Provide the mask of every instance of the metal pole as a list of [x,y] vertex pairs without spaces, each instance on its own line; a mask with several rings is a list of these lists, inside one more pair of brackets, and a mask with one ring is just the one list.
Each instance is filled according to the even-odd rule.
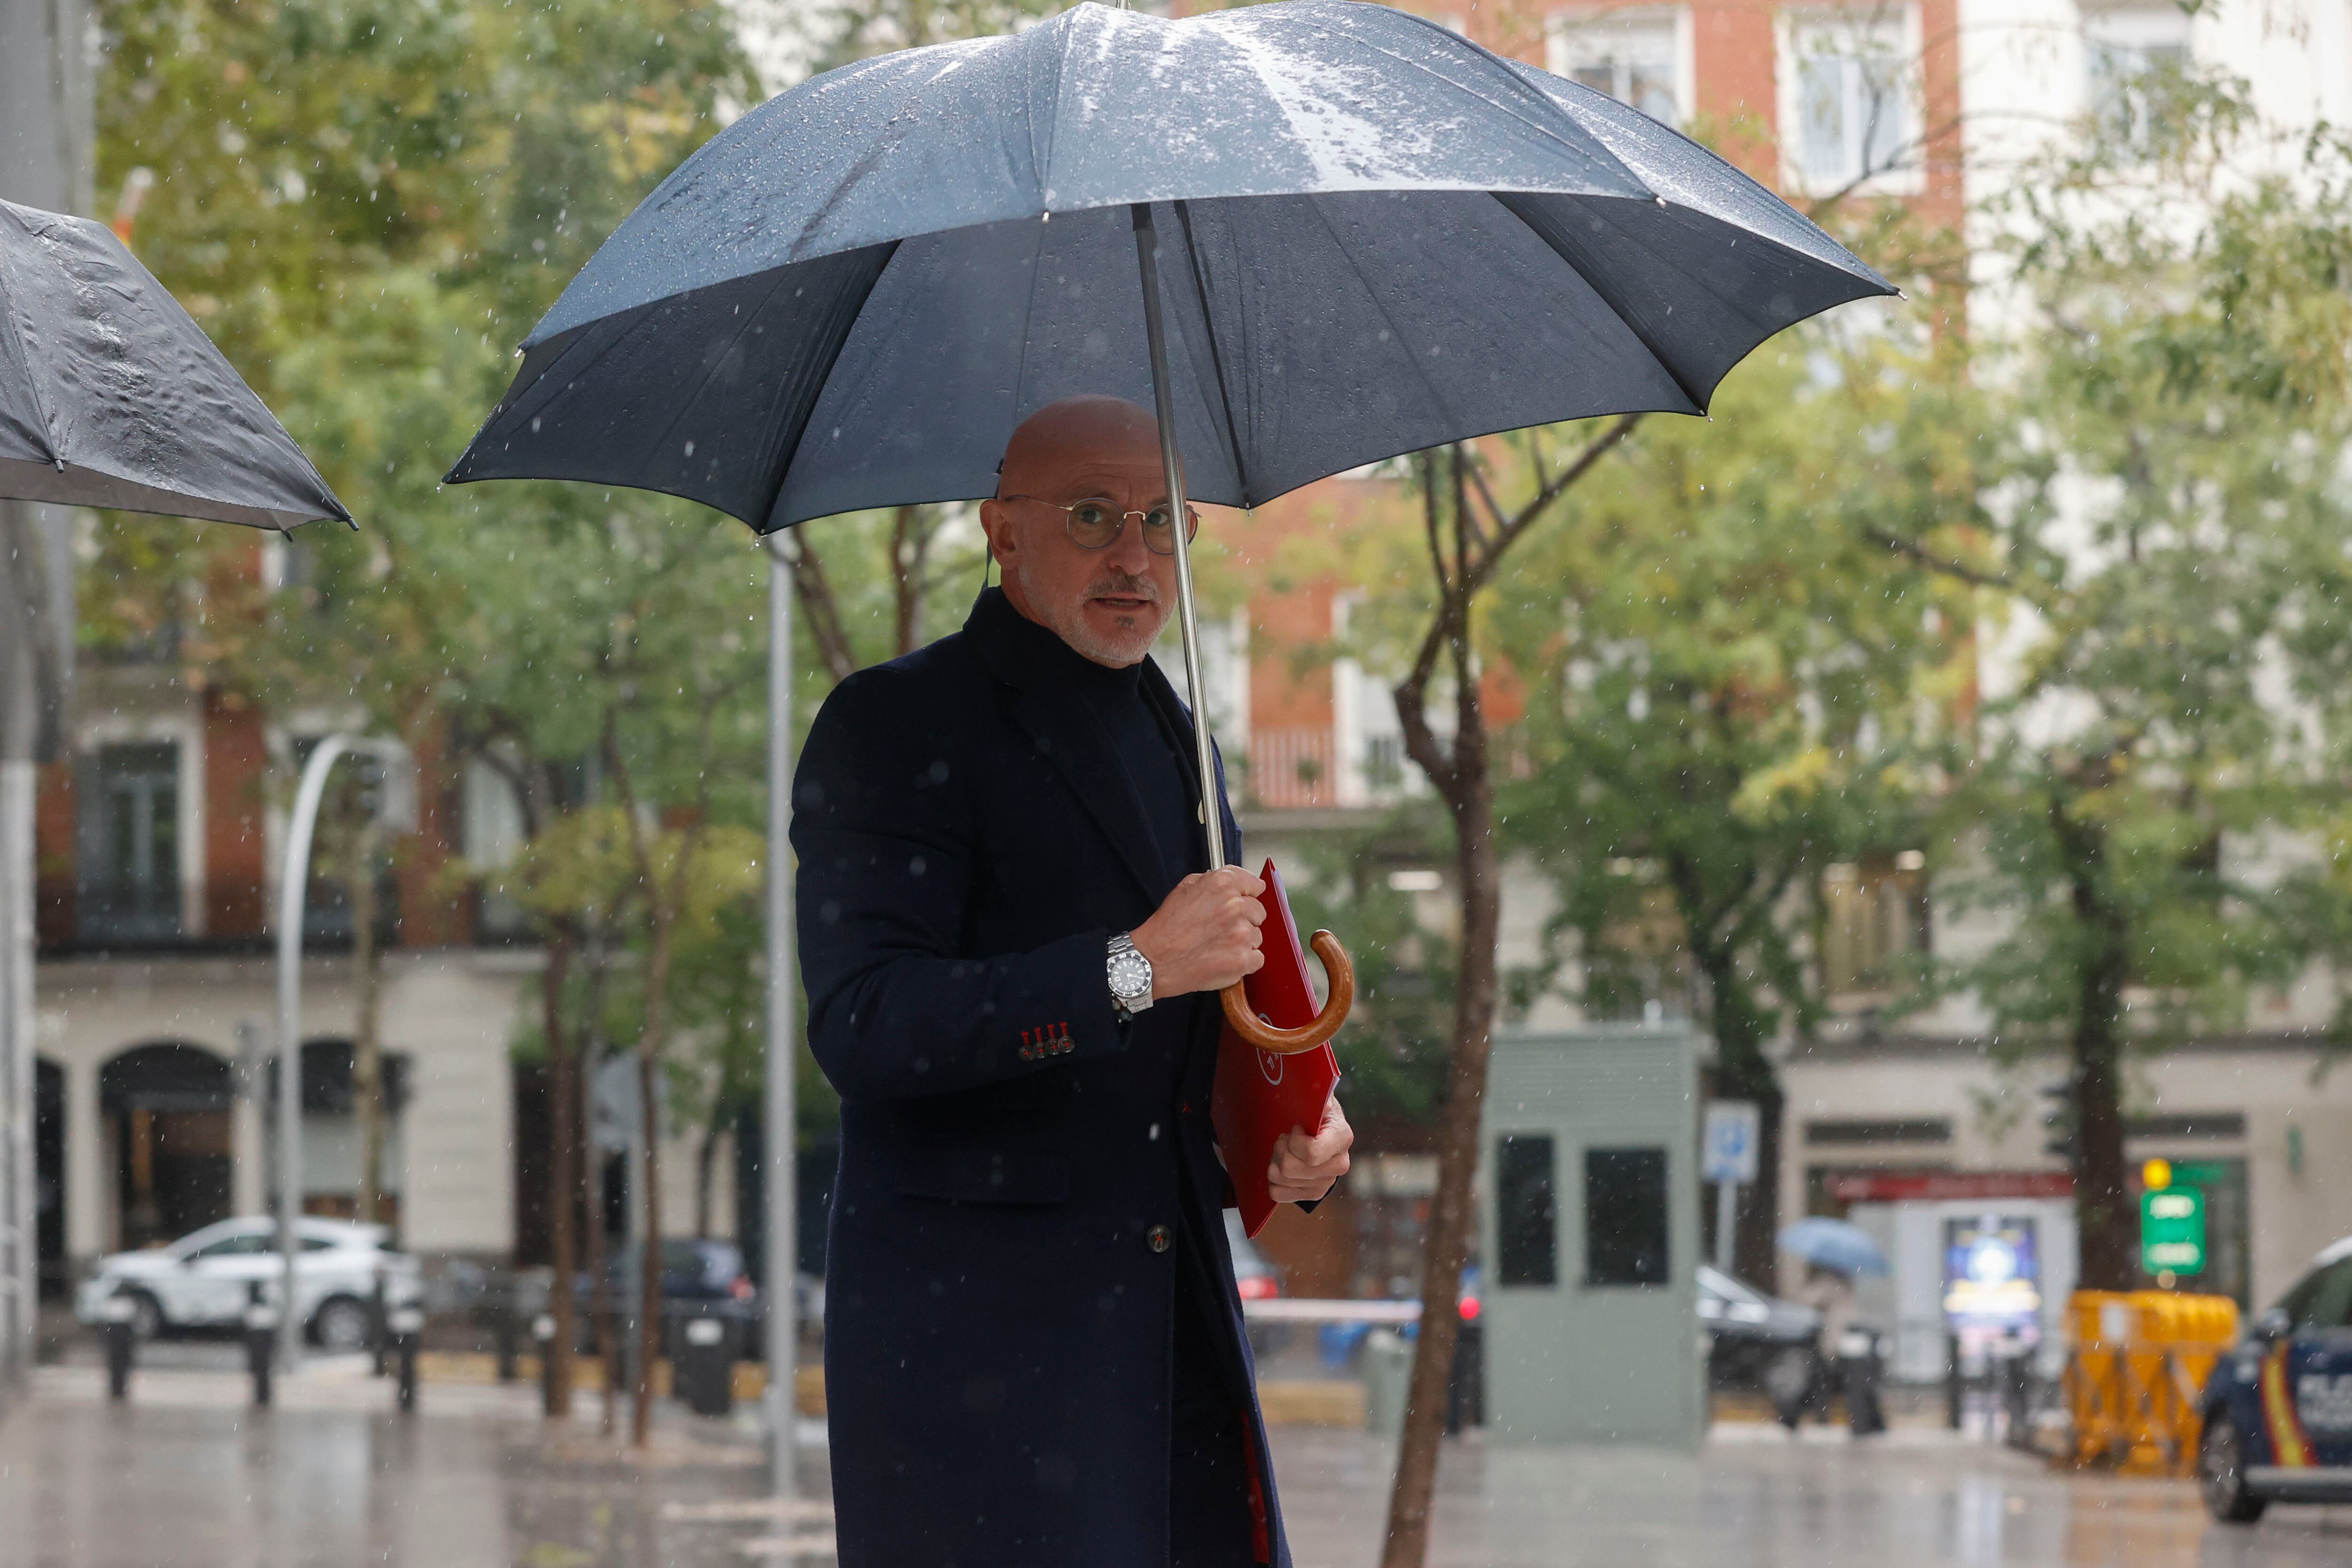
[[795,1063],[793,1025],[795,996],[793,860],[789,842],[793,712],[793,583],[779,535],[770,536],[770,729],[768,752],[767,1017],[763,1163],[767,1388],[772,1492],[781,1499],[795,1497],[794,1443],[798,1322],[795,1295],[797,1237]]
[[[0,500],[0,1413],[5,1413],[30,1367],[35,1343],[39,1271],[35,1128],[35,800],[37,764],[55,760],[72,664],[71,523],[65,508]],[[0,198],[56,211],[84,213],[91,208],[93,122],[89,17],[85,0],[0,0]]]
[[1717,1183],[1717,1222],[1715,1240],[1715,1268],[1727,1275],[1733,1272],[1733,1247],[1738,1184],[1724,1181]]
[[1140,269],[1150,363],[1174,541],[1179,617],[1189,695],[1192,710],[1202,816],[1211,871],[1226,866],[1213,752],[1200,664],[1194,585],[1189,556],[1187,503],[1176,434],[1173,393],[1168,363],[1157,264],[1157,237],[1150,205],[1138,202],[1131,209]]
[[295,1291],[298,1241],[296,1235],[302,1190],[299,1058],[300,968],[308,869],[316,819],[327,777],[334,761],[353,743],[347,736],[332,735],[320,741],[303,771],[288,826],[287,849],[281,876],[278,941],[278,1225],[282,1269],[278,1347],[279,1364],[290,1371],[299,1361],[300,1327]]

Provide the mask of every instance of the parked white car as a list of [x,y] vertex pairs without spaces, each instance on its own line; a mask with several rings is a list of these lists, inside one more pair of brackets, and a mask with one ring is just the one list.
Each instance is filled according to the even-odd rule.
[[[265,1216],[217,1222],[164,1247],[101,1258],[77,1295],[77,1314],[85,1323],[98,1321],[104,1300],[119,1295],[132,1301],[134,1331],[143,1339],[165,1329],[231,1327],[240,1323],[257,1283],[266,1305],[282,1304],[283,1268],[274,1221]],[[371,1297],[380,1278],[385,1282],[388,1303],[409,1304],[422,1298],[421,1274],[415,1258],[392,1249],[385,1226],[306,1217],[297,1222],[296,1306],[310,1339],[325,1350],[345,1352],[364,1348],[369,1339]]]

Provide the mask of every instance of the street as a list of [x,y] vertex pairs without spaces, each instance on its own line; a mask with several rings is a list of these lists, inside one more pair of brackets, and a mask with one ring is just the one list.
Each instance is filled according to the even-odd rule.
[[[649,1454],[635,1458],[598,1432],[593,1394],[571,1426],[551,1434],[534,1416],[527,1387],[428,1385],[415,1419],[391,1415],[389,1391],[355,1360],[316,1365],[282,1388],[277,1410],[257,1414],[234,1373],[196,1365],[140,1372],[129,1405],[110,1406],[98,1371],[85,1363],[41,1368],[32,1397],[0,1430],[0,1568],[198,1568],[381,1563],[390,1568],[645,1568],[832,1560],[829,1510],[821,1503],[780,1508],[762,1496],[764,1467],[754,1421],[699,1421],[665,1406]],[[1793,1442],[1769,1426],[1722,1426],[1695,1457],[1634,1450],[1497,1448],[1475,1436],[1453,1446],[1444,1462],[1433,1563],[1447,1568],[1795,1568],[2062,1564],[2074,1568],[2319,1568],[2352,1561],[2352,1509],[2277,1509],[2254,1529],[2210,1525],[2187,1484],[2057,1475],[2011,1454],[1915,1427],[1860,1449],[1829,1430]],[[1290,1426],[1275,1432],[1277,1463],[1299,1568],[1367,1568],[1376,1561],[1391,1449],[1357,1432]],[[804,1421],[800,1435],[803,1488],[824,1495],[823,1427]]]

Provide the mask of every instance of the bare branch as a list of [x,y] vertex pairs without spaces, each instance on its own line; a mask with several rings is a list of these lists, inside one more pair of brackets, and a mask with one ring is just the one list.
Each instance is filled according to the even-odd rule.
[[1641,412],[1622,416],[1609,429],[1590,442],[1564,469],[1539,487],[1536,494],[1497,531],[1496,537],[1473,565],[1467,591],[1474,594],[1486,584],[1506,552],[1542,516],[1557,500],[1587,473],[1605,455],[1624,440],[1646,416]]
[[2007,574],[1982,571],[1933,552],[1914,541],[1883,530],[1865,527],[1863,531],[1865,537],[1894,552],[1906,557],[1929,570],[1979,587],[2010,592],[2020,591],[2018,584]]
[[778,544],[778,552],[792,567],[794,594],[805,615],[820,658],[835,683],[845,680],[857,669],[857,660],[844,626],[838,602],[821,558],[809,540],[795,532],[788,544]]

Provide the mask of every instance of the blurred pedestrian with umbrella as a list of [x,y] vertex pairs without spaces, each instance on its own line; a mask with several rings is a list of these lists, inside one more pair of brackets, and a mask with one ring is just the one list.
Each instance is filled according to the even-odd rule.
[[[1809,1274],[1797,1298],[1822,1314],[1817,1342],[1822,1372],[1807,1402],[1826,1405],[1832,1386],[1845,1395],[1850,1430],[1857,1436],[1874,1436],[1886,1429],[1877,1389],[1881,1359],[1877,1332],[1857,1322],[1856,1277],[1886,1277],[1890,1271],[1881,1247],[1870,1234],[1847,1221],[1816,1215],[1783,1227],[1779,1237],[1780,1247],[1807,1261]],[[1780,1410],[1782,1422],[1792,1429],[1800,1423],[1803,1403]]]
[[[1218,1209],[1226,1184],[1197,1099],[1218,1026],[1199,991],[1231,976],[1250,879],[1219,869],[1238,851],[1202,710],[1189,555],[1195,500],[1245,507],[1363,462],[1507,428],[1635,409],[1700,413],[1723,374],[1770,333],[1836,303],[1892,290],[1825,235],[1714,155],[1607,98],[1488,52],[1431,21],[1372,5],[1297,0],[1171,21],[1084,4],[1022,35],[903,51],[819,77],[743,118],[682,166],[616,231],[530,336],[515,383],[449,478],[553,477],[699,498],[765,532],[850,509],[977,498],[1006,586],[983,595],[962,635],[842,685],[813,731],[794,798],[813,1047],[845,1100],[830,1243],[826,1370],[842,1563],[1285,1563],[1289,1561]],[[1184,646],[1189,708],[1139,662],[1172,595]],[[1290,1196],[1323,1190],[1330,1146],[1302,1127]],[[1145,476],[1132,405],[1157,416],[1158,474]],[[1034,549],[1068,602],[1029,590]]]

